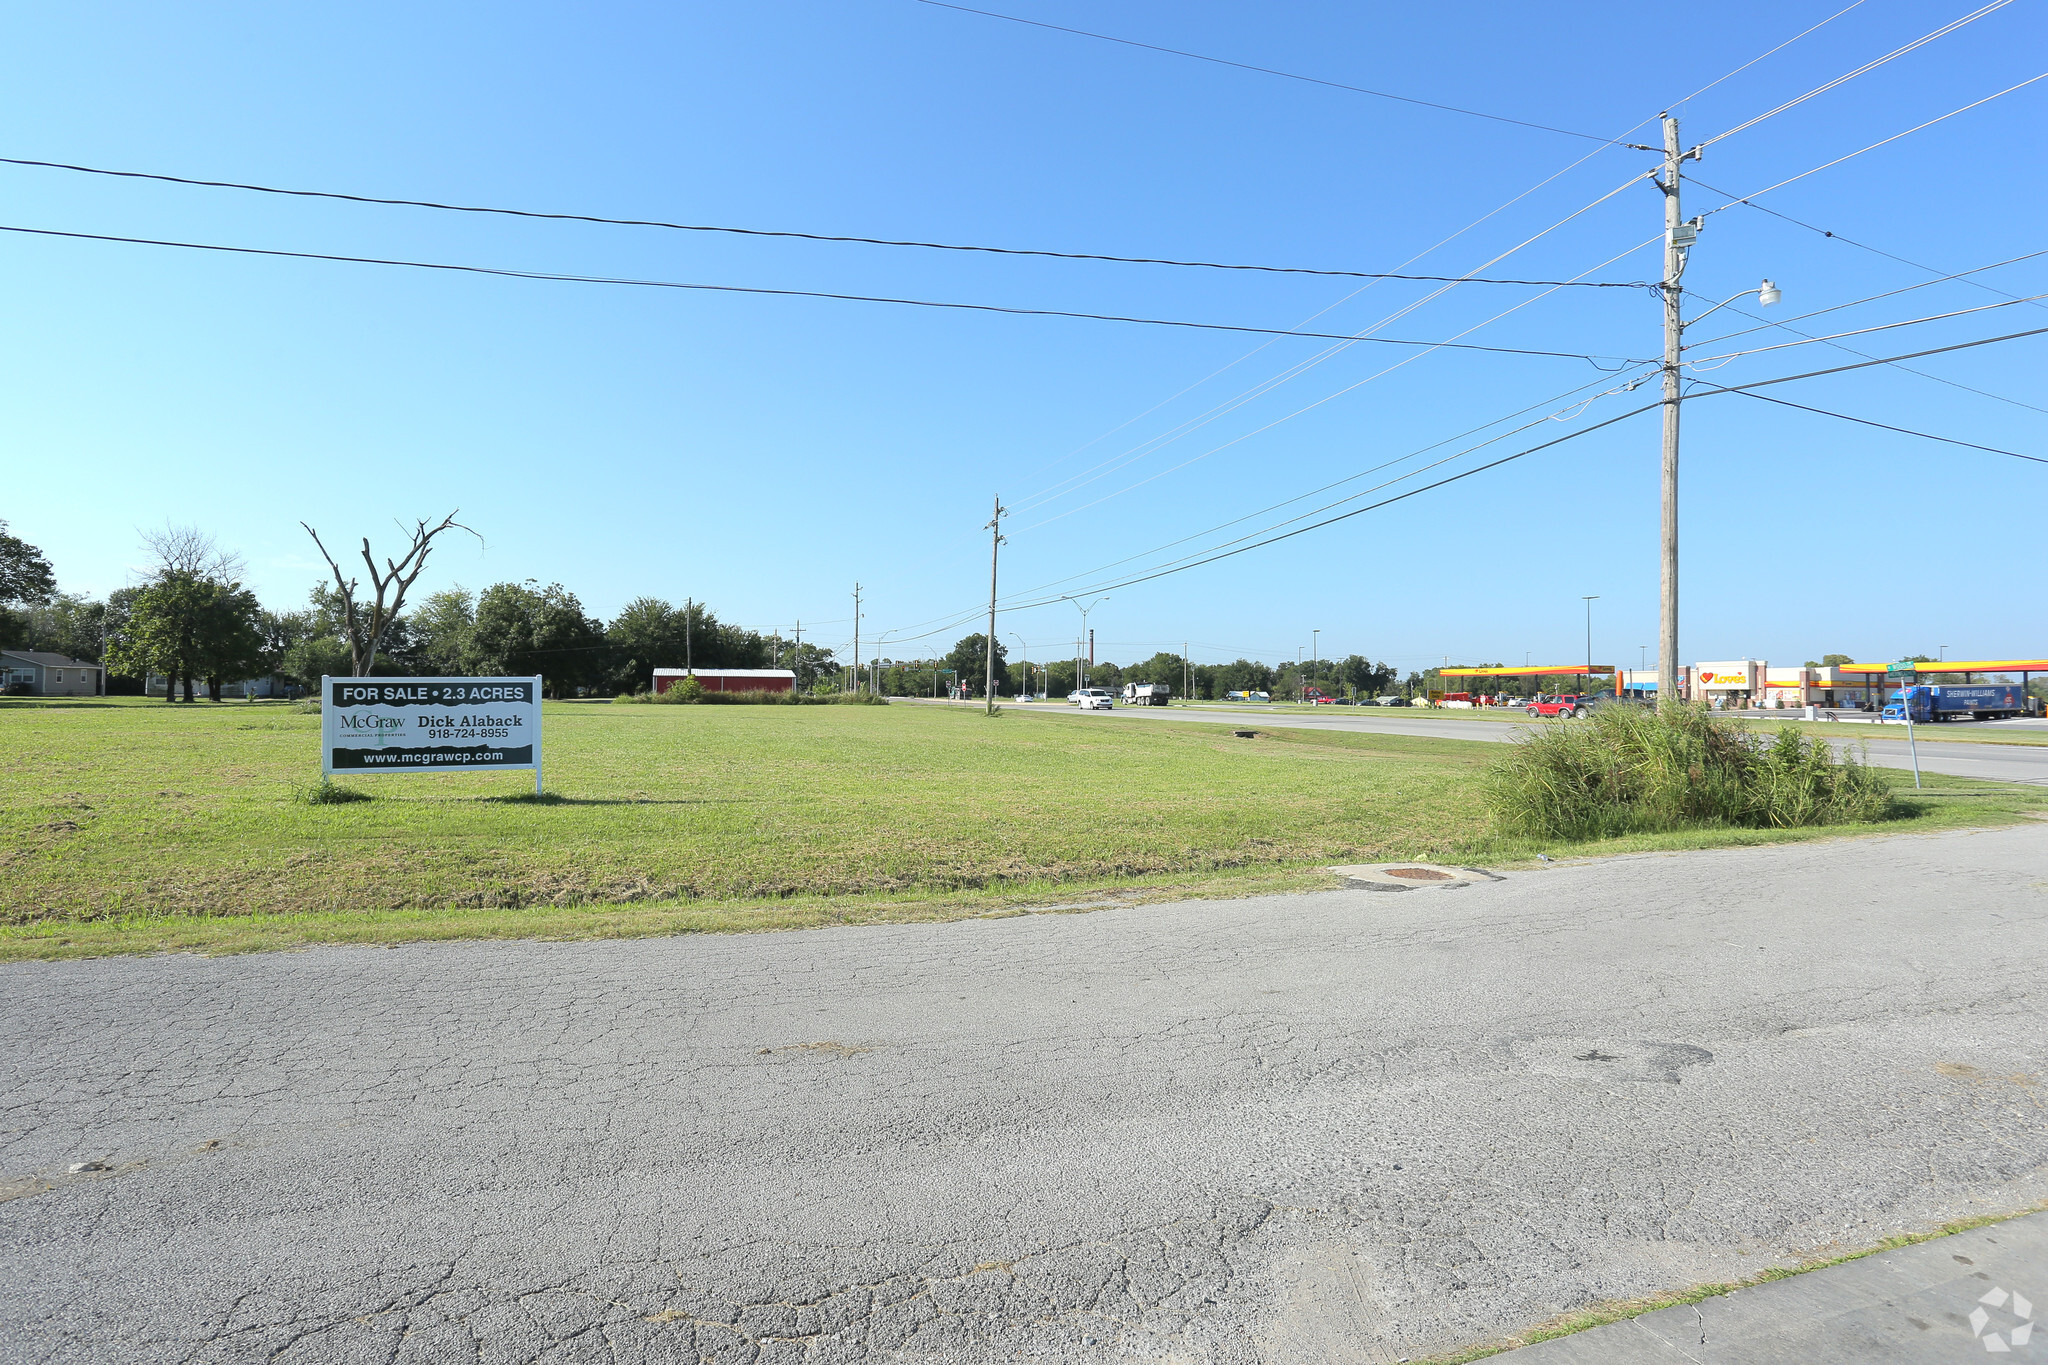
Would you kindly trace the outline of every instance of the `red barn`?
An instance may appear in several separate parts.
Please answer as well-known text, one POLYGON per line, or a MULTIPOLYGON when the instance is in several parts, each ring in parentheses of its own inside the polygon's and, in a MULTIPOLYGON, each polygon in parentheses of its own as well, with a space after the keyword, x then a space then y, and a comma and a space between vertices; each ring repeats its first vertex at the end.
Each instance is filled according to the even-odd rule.
POLYGON ((653 672, 653 689, 656 694, 664 693, 687 676, 694 675, 704 690, 719 692, 792 692, 795 686, 795 675, 792 670, 770 669, 708 669, 690 670, 671 668, 655 668, 653 672))

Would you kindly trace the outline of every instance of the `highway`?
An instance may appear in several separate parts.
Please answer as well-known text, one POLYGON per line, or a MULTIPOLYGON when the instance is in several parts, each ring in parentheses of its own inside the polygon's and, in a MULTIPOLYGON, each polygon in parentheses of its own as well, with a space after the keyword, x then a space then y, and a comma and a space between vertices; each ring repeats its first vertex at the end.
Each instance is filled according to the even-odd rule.
MULTIPOLYGON (((1527 731, 1528 724, 1422 713, 1379 714, 1376 708, 1328 708, 1328 714, 1293 711, 1258 712, 1243 708, 1121 706, 1110 712, 1084 712, 1035 704, 1022 710, 1076 715, 1080 719, 1102 723, 1152 721, 1230 724, 1246 728, 1296 728, 1412 735, 1484 742, 1506 742, 1527 731)), ((2048 785, 2048 746, 1945 742, 1924 738, 1917 741, 1921 770, 1964 778, 2048 785)), ((1913 764, 1900 726, 1877 727, 1844 722, 1842 737, 1829 736, 1838 751, 1857 755, 1866 744, 1870 763, 1906 770, 1913 764)), ((2006 726, 2038 733, 2044 722, 2022 721, 1982 723, 1970 727, 1976 734, 2006 726)), ((1919 727, 1918 734, 1940 733, 1940 727, 1919 727)))

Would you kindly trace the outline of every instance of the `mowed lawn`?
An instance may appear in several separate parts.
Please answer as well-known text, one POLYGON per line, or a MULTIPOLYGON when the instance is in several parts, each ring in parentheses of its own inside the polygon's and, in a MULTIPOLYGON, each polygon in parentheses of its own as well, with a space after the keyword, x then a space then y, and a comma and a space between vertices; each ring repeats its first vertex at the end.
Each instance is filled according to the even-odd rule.
MULTIPOLYGON (((1288 730, 1235 739, 1228 725, 1146 724, 1078 713, 997 715, 944 707, 546 705, 546 800, 533 802, 531 774, 380 774, 339 780, 374 800, 310 805, 319 774, 319 716, 284 705, 102 699, 0 704, 0 958, 170 947, 262 947, 300 941, 733 929, 982 913, 1098 895, 1218 894, 1330 883, 1314 869, 1336 862, 1526 858, 1537 849, 1494 836, 1479 791, 1494 746, 1406 736, 1288 730)), ((2010 820, 2044 797, 2023 789, 2002 797, 1927 803, 1895 829, 2010 820)), ((1602 846, 1598 851, 1811 836, 1812 832, 1705 831, 1602 846)))
POLYGON ((901 704, 885 707, 632 706, 568 703, 545 707, 546 803, 510 799, 532 791, 532 774, 385 774, 337 779, 376 798, 354 804, 307 804, 318 775, 319 717, 276 704, 111 701, 0 707, 0 915, 8 923, 147 915, 209 916, 951 891, 999 884, 1066 883, 1340 859, 1447 854, 1470 843, 1484 824, 1472 801, 1480 756, 1469 745, 1393 736, 1338 746, 1231 738, 1227 727, 1123 725, 1106 716, 999 714, 901 704))

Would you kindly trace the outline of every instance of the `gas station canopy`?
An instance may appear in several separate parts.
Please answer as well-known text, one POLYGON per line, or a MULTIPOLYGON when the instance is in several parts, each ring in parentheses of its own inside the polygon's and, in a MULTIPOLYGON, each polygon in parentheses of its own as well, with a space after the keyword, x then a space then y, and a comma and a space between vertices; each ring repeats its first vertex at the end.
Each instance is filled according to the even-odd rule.
POLYGON ((1442 677, 1467 677, 1476 678, 1550 676, 1567 676, 1593 674, 1613 674, 1616 670, 1614 665, 1595 665, 1575 664, 1554 666, 1446 667, 1437 670, 1442 677))
MULTIPOLYGON (((1912 666, 1915 673, 1975 674, 1979 673, 2028 672, 2048 672, 2048 659, 2022 659, 2018 660, 1998 660, 1917 662, 1912 666)), ((1883 663, 1854 663, 1838 666, 1839 672, 1857 674, 1885 674, 1895 666, 1883 663)))

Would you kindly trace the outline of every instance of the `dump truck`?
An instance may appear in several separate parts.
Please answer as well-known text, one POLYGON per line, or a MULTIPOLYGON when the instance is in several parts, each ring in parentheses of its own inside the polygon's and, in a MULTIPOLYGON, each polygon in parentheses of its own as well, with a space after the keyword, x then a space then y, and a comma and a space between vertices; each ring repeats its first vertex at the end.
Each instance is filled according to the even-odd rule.
POLYGON ((1169 704, 1171 689, 1169 685, 1161 683, 1127 683, 1123 690, 1123 697, 1126 705, 1141 705, 1164 706, 1169 704))
POLYGON ((1882 711, 1886 720, 1904 720, 1910 707, 1910 719, 1917 724, 1953 720, 1989 720, 2016 717, 2024 713, 2024 699, 2021 687, 2014 684, 1923 685, 1906 686, 1882 711))

